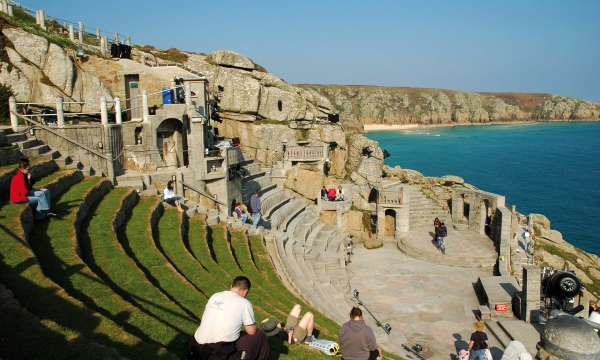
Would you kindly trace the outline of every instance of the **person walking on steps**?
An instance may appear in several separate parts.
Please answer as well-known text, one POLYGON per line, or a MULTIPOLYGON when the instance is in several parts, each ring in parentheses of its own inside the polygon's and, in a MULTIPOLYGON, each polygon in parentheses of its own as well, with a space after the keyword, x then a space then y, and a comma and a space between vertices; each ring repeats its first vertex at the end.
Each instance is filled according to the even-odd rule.
POLYGON ((261 218, 261 202, 260 195, 258 191, 257 191, 251 196, 250 203, 250 207, 252 218, 253 227, 255 227, 255 228, 259 225, 261 218))
POLYGON ((487 335, 484 331, 485 327, 485 323, 480 320, 474 324, 475 328, 475 332, 472 333, 470 339, 468 346, 468 351, 469 351, 471 360, 492 360, 491 352, 489 350, 487 341, 488 339, 487 335))
POLYGON ((445 238, 447 235, 447 229, 444 223, 445 222, 441 222, 438 228, 437 241, 438 248, 439 248, 444 255, 446 250, 445 247, 445 238))

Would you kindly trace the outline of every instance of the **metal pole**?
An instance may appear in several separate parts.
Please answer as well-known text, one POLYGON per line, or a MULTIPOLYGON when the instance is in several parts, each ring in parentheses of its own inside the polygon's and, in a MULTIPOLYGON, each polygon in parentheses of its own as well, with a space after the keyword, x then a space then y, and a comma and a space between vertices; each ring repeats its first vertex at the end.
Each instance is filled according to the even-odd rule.
POLYGON ((64 110, 63 103, 64 101, 62 97, 57 97, 56 100, 56 106, 57 126, 60 127, 64 127, 65 124, 64 119, 65 121, 64 114, 64 110))
POLYGON ((116 97, 114 98, 115 114, 116 125, 121 125, 122 123, 122 118, 121 105, 120 98, 116 97))
POLYGON ((13 130, 13 131, 17 131, 18 127, 18 122, 17 109, 16 98, 12 95, 9 99, 9 107, 11 126, 13 130))
POLYGON ((149 123, 149 116, 148 98, 148 94, 147 90, 144 90, 142 96, 142 102, 143 118, 143 122, 145 123, 149 123))
POLYGON ((107 101, 105 96, 101 96, 100 100, 101 120, 102 125, 107 126, 108 124, 108 114, 107 101))

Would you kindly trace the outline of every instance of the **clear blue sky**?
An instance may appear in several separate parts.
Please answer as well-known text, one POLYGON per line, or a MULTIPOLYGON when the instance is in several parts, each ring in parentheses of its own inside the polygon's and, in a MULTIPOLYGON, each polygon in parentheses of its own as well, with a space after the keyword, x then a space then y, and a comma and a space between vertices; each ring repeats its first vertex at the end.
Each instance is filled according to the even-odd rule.
POLYGON ((23 0, 23 4, 32 8, 44 7, 49 14, 75 21, 81 20, 94 27, 131 34, 136 43, 150 44, 163 48, 171 47, 204 52, 224 48, 241 52, 290 82, 305 83, 368 84, 395 86, 435 87, 476 91, 509 91, 548 92, 600 101, 600 0, 521 0, 487 1, 381 0, 371 1, 349 0, 255 0, 190 0, 170 1, 148 0, 23 0))

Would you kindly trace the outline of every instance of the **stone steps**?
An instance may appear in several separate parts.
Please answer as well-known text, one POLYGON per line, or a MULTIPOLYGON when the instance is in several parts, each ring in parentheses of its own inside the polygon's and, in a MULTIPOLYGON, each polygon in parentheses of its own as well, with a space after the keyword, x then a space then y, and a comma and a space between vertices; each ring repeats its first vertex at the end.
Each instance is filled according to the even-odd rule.
POLYGON ((491 320, 486 320, 485 323, 486 326, 489 331, 504 348, 506 348, 512 339, 510 337, 506 332, 499 324, 497 321, 491 320))

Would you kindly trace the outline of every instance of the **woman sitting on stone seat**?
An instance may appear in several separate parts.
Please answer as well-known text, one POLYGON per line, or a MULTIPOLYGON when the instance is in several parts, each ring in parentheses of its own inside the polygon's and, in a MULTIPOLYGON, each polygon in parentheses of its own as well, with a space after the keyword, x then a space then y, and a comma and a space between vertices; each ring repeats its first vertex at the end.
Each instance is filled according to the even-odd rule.
POLYGON ((178 211, 183 212, 183 209, 181 205, 181 197, 177 196, 174 191, 173 182, 173 180, 169 180, 163 192, 163 201, 168 204, 177 207, 178 211))

